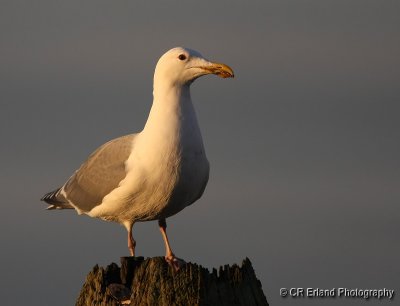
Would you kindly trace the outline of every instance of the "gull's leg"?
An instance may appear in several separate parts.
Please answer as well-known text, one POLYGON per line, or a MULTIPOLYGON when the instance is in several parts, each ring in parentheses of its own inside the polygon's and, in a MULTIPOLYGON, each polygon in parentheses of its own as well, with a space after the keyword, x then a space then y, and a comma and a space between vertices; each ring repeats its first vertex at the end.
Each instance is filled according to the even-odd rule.
POLYGON ((128 234, 128 240, 127 238, 128 243, 128 247, 131 256, 135 256, 135 250, 136 242, 133 238, 132 233, 133 222, 128 222, 124 223, 124 225, 126 227, 128 234))
POLYGON ((136 242, 133 238, 132 234, 132 230, 131 228, 128 232, 128 248, 130 252, 131 257, 132 256, 135 256, 135 250, 136 242))
POLYGON ((159 226, 165 245, 166 251, 165 260, 173 267, 175 271, 178 271, 182 266, 186 264, 184 260, 177 258, 174 254, 171 249, 166 231, 166 227, 167 227, 165 219, 160 219, 158 222, 159 226))

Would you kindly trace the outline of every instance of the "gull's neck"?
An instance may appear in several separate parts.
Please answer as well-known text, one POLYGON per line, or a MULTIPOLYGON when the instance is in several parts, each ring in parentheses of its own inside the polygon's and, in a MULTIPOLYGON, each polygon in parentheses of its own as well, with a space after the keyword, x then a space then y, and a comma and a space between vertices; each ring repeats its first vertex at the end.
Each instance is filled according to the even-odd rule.
POLYGON ((159 82, 154 82, 153 103, 147 122, 142 133, 152 140, 154 146, 170 146, 168 145, 179 146, 182 150, 187 146, 198 149, 203 149, 203 144, 201 135, 197 120, 196 114, 191 100, 190 89, 190 84, 178 85, 159 82))
POLYGON ((179 126, 179 121, 183 119, 182 116, 189 115, 191 113, 190 109, 194 109, 192 105, 189 86, 176 86, 172 85, 158 84, 155 81, 153 93, 153 103, 143 132, 147 132, 154 129, 163 129, 163 130, 176 127, 177 123, 179 126))
POLYGON ((157 82, 156 81, 154 85, 153 96, 153 106, 160 107, 166 110, 171 109, 178 111, 183 111, 188 104, 192 104, 190 92, 190 85, 179 85, 157 82))

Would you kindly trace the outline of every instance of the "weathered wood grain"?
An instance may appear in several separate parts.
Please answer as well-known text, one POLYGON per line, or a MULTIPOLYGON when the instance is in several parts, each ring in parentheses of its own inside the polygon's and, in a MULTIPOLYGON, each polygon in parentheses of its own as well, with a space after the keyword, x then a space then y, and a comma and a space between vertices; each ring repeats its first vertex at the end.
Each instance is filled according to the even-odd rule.
POLYGON ((121 257, 121 269, 114 262, 105 269, 96 265, 88 275, 76 302, 76 306, 115 306, 119 305, 144 306, 150 306, 196 305, 201 306, 205 305, 238 306, 268 305, 260 283, 248 258, 243 261, 241 266, 236 265, 220 267, 218 271, 214 268, 212 272, 196 264, 189 263, 177 272, 168 265, 162 257, 149 258, 145 260, 143 257, 121 257))

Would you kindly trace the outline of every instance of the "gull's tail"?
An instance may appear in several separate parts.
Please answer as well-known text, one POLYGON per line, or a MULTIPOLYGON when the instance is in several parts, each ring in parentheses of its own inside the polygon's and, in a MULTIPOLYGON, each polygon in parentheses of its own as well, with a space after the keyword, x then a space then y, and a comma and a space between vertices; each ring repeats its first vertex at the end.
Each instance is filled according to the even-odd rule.
POLYGON ((55 190, 44 195, 40 200, 45 202, 50 205, 45 209, 49 210, 58 209, 73 209, 73 207, 72 207, 61 193, 62 187, 55 190))

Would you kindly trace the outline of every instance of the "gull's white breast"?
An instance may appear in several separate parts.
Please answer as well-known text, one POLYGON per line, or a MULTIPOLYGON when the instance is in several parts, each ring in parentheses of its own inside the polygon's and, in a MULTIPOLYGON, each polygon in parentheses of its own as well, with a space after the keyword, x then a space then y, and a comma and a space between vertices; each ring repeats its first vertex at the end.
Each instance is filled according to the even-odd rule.
POLYGON ((189 97, 187 101, 180 104, 178 109, 154 103, 147 123, 143 131, 137 135, 134 141, 131 153, 126 163, 127 175, 117 188, 104 198, 102 204, 94 208, 89 215, 122 222, 127 221, 145 221, 166 218, 175 214, 201 197, 208 181, 209 171, 209 164, 207 160, 201 135, 194 109, 189 97))

